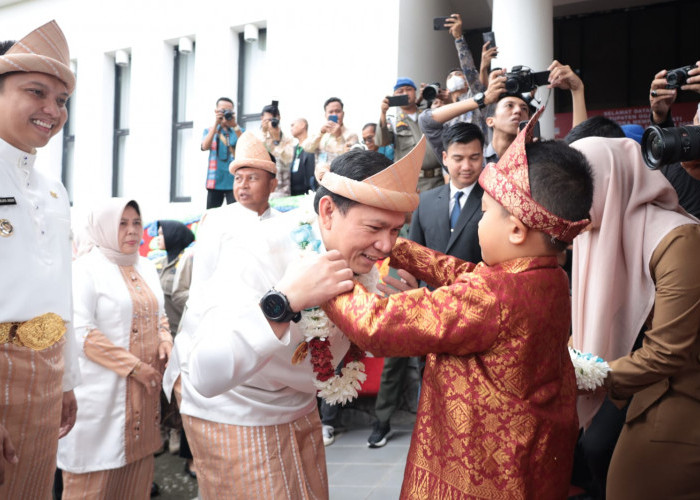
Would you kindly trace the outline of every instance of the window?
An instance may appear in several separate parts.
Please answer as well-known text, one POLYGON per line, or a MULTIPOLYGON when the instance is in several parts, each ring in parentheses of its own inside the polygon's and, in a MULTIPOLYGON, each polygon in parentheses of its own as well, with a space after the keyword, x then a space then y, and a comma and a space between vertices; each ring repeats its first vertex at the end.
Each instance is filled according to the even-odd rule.
MULTIPOLYGON (((72 118, 75 108, 76 93, 74 92, 66 104, 67 110, 67 120, 63 129, 63 141, 62 162, 61 179, 63 184, 67 190, 70 204, 73 205, 74 185, 74 174, 75 126, 75 120, 72 118)), ((74 71, 77 75, 77 71, 74 71)))
POLYGON ((113 155, 112 174, 112 196, 122 196, 124 193, 124 163, 125 159, 129 133, 129 115, 130 93, 130 66, 127 59, 126 64, 115 64, 115 89, 114 112, 113 155))
POLYGON ((245 125, 246 130, 252 130, 260 126, 261 109, 271 101, 269 93, 264 92, 265 86, 254 84, 265 78, 266 50, 266 29, 260 29, 258 33, 258 40, 251 43, 245 42, 243 33, 239 33, 239 74, 238 95, 239 107, 237 118, 241 126, 245 125))
POLYGON ((189 98, 192 92, 194 73, 194 43, 190 52, 182 52, 175 46, 173 105, 172 145, 171 158, 171 193, 170 198, 172 202, 191 202, 190 189, 187 182, 187 159, 191 157, 191 153, 196 147, 193 137, 193 125, 191 105, 189 98))

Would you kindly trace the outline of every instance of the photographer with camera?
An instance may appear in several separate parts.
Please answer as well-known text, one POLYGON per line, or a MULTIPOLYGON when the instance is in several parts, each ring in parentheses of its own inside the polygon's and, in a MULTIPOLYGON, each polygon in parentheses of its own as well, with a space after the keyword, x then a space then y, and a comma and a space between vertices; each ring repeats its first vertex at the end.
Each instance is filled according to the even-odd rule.
POLYGON ((277 170, 277 186, 274 192, 272 193, 271 198, 291 196, 290 168, 294 155, 294 145, 293 138, 284 135, 280 127, 280 115, 278 101, 272 101, 272 103, 263 107, 261 118, 260 132, 258 136, 265 146, 266 150, 275 158, 277 170))
MULTIPOLYGON (((650 86, 649 100, 651 109, 651 124, 664 128, 671 128, 675 127, 672 117, 671 108, 677 97, 679 90, 700 92, 700 60, 694 65, 690 65, 675 69, 659 71, 654 77, 650 86)), ((658 168, 673 186, 679 198, 679 203, 687 212, 700 218, 700 167, 697 160, 680 163, 676 161, 658 168)), ((696 125, 700 124, 697 112, 694 121, 696 125)))
POLYGON ((341 99, 337 97, 329 97, 324 104, 324 110, 326 121, 319 132, 307 138, 302 144, 304 151, 315 154, 315 164, 326 163, 330 164, 333 159, 344 152, 346 139, 348 132, 343 123, 344 117, 344 105, 341 99))
MULTIPOLYGON (((382 147, 393 143, 395 160, 399 160, 409 153, 420 140, 423 135, 418 124, 419 109, 416 103, 416 95, 417 87, 411 78, 398 78, 394 87, 393 97, 404 97, 403 104, 393 104, 399 107, 394 118, 387 117, 387 112, 392 105, 390 97, 386 97, 382 100, 380 117, 373 142, 382 147)), ((442 167, 436 156, 427 153, 423 159, 418 185, 419 191, 424 191, 443 184, 442 167)))
POLYGON ((234 203, 233 186, 233 176, 229 171, 229 164, 234 158, 236 141, 243 131, 236 121, 233 101, 227 97, 221 97, 216 101, 215 116, 215 121, 212 127, 204 130, 201 151, 209 151, 208 167, 206 185, 208 193, 207 198, 207 209, 214 208, 221 206, 225 197, 227 204, 234 203))

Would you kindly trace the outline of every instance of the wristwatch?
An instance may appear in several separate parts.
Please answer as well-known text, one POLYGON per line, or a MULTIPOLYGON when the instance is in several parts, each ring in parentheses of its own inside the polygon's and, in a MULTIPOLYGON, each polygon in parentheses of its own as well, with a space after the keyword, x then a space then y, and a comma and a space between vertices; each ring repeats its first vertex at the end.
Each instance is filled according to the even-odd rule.
POLYGON ((485 107, 485 96, 483 92, 479 92, 473 96, 474 101, 476 102, 480 110, 481 109, 485 107))
POLYGON ((301 313, 293 311, 290 306, 289 301, 285 295, 277 290, 273 287, 262 297, 259 304, 263 313, 267 319, 274 322, 283 323, 292 321, 297 322, 301 319, 301 313))

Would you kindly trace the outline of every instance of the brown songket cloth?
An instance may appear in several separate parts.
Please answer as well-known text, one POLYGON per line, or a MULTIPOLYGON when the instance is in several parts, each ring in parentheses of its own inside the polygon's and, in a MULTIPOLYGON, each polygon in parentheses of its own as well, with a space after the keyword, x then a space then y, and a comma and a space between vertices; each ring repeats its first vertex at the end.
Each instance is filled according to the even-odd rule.
POLYGON ((528 165, 525 146, 533 141, 533 130, 544 109, 544 105, 533 116, 526 126, 519 134, 496 164, 490 162, 483 170, 479 178, 479 183, 484 190, 497 201, 510 213, 516 217, 528 227, 545 232, 554 239, 569 243, 590 223, 589 219, 577 221, 570 221, 551 213, 545 208, 534 200, 530 189, 528 165))
POLYGON ((418 207, 419 197, 417 190, 417 184, 426 148, 426 140, 424 135, 416 146, 404 157, 380 172, 360 181, 353 180, 330 171, 330 166, 326 164, 317 167, 316 174, 320 185, 334 193, 363 204, 382 209, 401 212, 412 212, 418 207))

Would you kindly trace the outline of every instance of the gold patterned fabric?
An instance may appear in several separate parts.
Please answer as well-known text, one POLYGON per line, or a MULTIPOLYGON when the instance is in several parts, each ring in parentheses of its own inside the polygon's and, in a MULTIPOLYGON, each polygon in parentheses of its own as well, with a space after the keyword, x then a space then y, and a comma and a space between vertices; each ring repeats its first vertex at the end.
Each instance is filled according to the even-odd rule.
POLYGON ((494 266, 469 264, 400 238, 392 254, 392 267, 405 269, 437 289, 422 288, 384 298, 369 293, 357 284, 353 292, 339 296, 324 306, 330 319, 358 346, 380 356, 427 356, 419 407, 404 477, 401 498, 446 498, 563 499, 567 495, 578 425, 575 406, 575 376, 567 350, 570 317, 568 280, 553 256, 517 259, 494 266))
POLYGON ((48 348, 60 340, 66 332, 66 328, 65 323, 60 316, 54 313, 47 313, 25 322, 7 323, 0 323, 0 344, 7 343, 11 343, 18 346, 27 347, 33 350, 40 351, 48 348))

